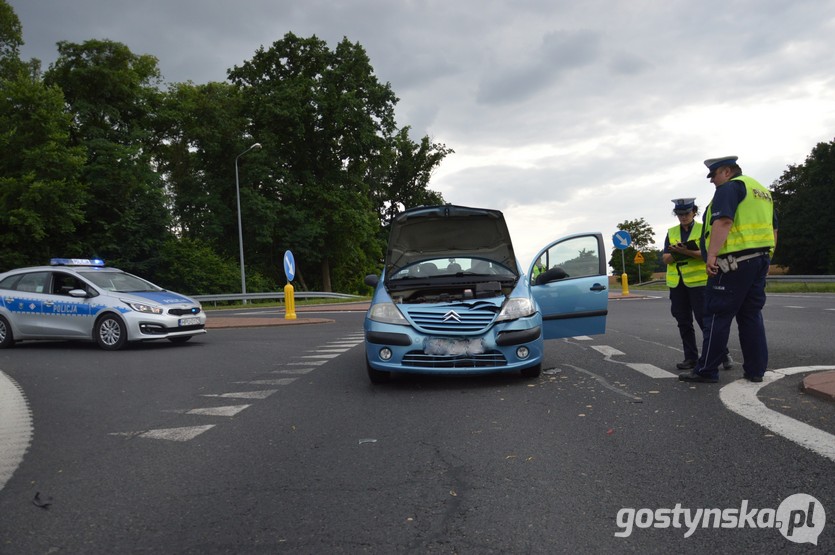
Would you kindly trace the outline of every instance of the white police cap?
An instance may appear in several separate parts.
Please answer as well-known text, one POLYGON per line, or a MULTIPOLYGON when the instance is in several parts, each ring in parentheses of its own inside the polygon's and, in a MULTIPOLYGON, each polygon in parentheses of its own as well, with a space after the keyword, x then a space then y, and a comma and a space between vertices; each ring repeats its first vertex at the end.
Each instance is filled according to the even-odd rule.
POLYGON ((724 166, 736 164, 739 156, 727 156, 718 158, 708 159, 704 161, 705 166, 708 168, 709 172, 706 177, 711 178, 717 169, 724 166))

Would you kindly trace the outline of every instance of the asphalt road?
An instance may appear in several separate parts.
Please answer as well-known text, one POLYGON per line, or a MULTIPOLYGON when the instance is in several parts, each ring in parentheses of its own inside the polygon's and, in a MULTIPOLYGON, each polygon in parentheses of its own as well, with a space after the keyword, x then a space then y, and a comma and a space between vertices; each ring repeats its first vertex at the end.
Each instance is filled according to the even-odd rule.
MULTIPOLYGON (((736 552, 835 551, 835 460, 801 443, 787 431, 767 429, 753 420, 774 413, 818 431, 825 440, 835 435, 835 404, 805 395, 797 387, 804 373, 784 375, 752 393, 762 407, 743 417, 722 396, 738 387, 741 367, 724 373, 719 384, 686 384, 675 379, 674 364, 682 358, 676 328, 662 294, 655 298, 611 302, 607 335, 548 342, 543 375, 531 381, 512 375, 472 377, 400 377, 383 386, 372 386, 366 377, 361 343, 362 313, 331 311, 309 315, 325 321, 314 325, 217 329, 184 345, 149 343, 111 354, 89 345, 56 342, 24 343, 0 352, 0 371, 18 386, 31 413, 32 435, 22 461, 0 489, 0 553, 381 553, 736 552)), ((765 311, 773 369, 835 367, 831 334, 835 295, 772 295, 765 311)), ((258 318, 281 318, 275 311, 260 311, 258 318)), ((737 361, 742 358, 735 339, 730 348, 737 361)))

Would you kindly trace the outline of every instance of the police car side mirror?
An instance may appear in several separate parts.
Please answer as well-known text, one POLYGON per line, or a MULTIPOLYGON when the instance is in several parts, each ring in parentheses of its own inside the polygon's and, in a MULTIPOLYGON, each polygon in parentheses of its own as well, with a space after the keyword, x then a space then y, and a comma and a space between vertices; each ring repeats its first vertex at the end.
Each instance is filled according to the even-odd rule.
POLYGON ((69 296, 77 298, 86 298, 88 295, 86 291, 82 289, 73 289, 68 292, 69 296))
POLYGON ((370 287, 375 288, 376 288, 379 282, 379 277, 374 274, 370 274, 365 277, 364 282, 364 283, 370 287))

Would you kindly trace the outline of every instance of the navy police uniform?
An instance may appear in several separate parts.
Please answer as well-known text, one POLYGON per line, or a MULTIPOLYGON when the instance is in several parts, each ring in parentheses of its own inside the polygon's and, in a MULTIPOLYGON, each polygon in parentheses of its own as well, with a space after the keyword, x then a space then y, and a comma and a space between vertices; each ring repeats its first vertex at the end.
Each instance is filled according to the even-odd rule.
MULTIPOLYGON (((718 252, 717 265, 719 269, 714 276, 709 273, 705 295, 704 338, 702 353, 693 372, 678 376, 683 381, 718 382, 718 369, 724 358, 732 322, 736 317, 743 360, 744 377, 752 381, 760 382, 768 364, 768 352, 762 312, 766 301, 765 286, 770 260, 775 244, 776 217, 770 192, 753 179, 737 172, 724 183, 717 186, 713 199, 705 213, 701 243, 703 254, 708 259, 711 225, 721 217, 734 220, 727 239, 718 252)), ((724 166, 736 166, 737 156, 706 160, 705 164, 711 172, 707 176, 712 178, 716 170, 724 166)))

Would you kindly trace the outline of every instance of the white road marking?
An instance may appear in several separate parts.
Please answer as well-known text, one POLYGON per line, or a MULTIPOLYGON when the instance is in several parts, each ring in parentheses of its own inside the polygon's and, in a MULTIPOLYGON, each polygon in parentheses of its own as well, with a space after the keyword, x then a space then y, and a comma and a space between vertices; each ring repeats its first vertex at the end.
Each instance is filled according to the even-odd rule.
POLYGON ((592 337, 588 336, 576 336, 572 338, 579 341, 588 341, 592 340, 592 337))
POLYGON ((763 387, 788 375, 817 371, 835 369, 831 366, 812 366, 808 367, 795 367, 775 370, 766 373, 762 383, 752 383, 742 378, 720 389, 720 398, 729 409, 761 426, 835 462, 835 436, 768 408, 757 397, 757 392, 763 387))
POLYGON ((678 375, 662 369, 650 364, 634 363, 626 363, 627 366, 651 378, 678 378, 678 375))
POLYGON ((144 438, 183 442, 188 441, 214 427, 214 425, 204 425, 202 426, 185 427, 175 428, 150 430, 139 434, 138 436, 144 438))
POLYGON ((204 394, 203 397, 220 398, 256 399, 262 400, 268 397, 277 391, 275 388, 270 390, 265 390, 241 392, 237 392, 218 394, 204 394))
POLYGON ((593 345, 592 348, 602 354, 606 357, 609 357, 618 355, 622 355, 626 354, 622 352, 609 346, 603 345, 593 345))
POLYGON ((605 356, 605 360, 618 364, 622 364, 647 376, 653 378, 677 378, 677 374, 672 373, 650 364, 640 363, 634 363, 622 362, 614 360, 610 357, 623 355, 626 354, 612 347, 604 345, 593 345, 592 348, 605 356))
POLYGON ((10 377, 0 370, 0 491, 11 477, 22 461, 24 456, 28 449, 33 435, 33 427, 31 415, 27 400, 20 386, 10 377))
POLYGON ((314 349, 305 351, 311 353, 333 353, 340 354, 345 352, 349 349, 341 348, 338 349, 334 348, 329 349, 323 348, 318 349, 314 349))
POLYGON ((234 382, 237 383, 243 383, 255 385, 279 385, 281 386, 288 385, 296 380, 298 378, 278 378, 280 379, 268 380, 256 380, 245 382, 234 382))
POLYGON ((251 406, 252 405, 247 404, 245 405, 237 405, 217 407, 212 407, 192 409, 186 412, 186 414, 208 416, 218 416, 229 417, 234 416, 251 406))
POLYGON ((306 366, 311 365, 322 365, 326 363, 327 361, 322 360, 324 361, 316 361, 294 362, 290 362, 286 364, 290 366, 295 365, 302 365, 306 366))
POLYGON ((308 359, 331 359, 335 358, 340 355, 336 354, 332 354, 330 355, 306 355, 301 357, 301 358, 308 359))
POLYGON ((297 369, 288 369, 271 371, 270 373, 275 374, 299 374, 301 375, 309 373, 317 368, 299 368, 297 369))

